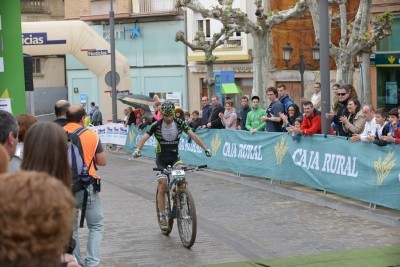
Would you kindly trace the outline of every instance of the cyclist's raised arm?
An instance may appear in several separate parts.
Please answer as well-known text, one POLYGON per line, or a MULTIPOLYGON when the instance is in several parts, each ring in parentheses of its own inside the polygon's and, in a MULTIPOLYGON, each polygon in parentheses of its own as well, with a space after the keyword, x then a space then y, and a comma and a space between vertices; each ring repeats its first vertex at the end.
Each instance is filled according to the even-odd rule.
POLYGON ((142 138, 138 141, 136 148, 136 150, 141 150, 145 143, 150 137, 150 135, 146 133, 145 133, 142 138))
POLYGON ((205 150, 207 149, 207 147, 200 137, 193 132, 192 130, 188 130, 187 133, 197 144, 205 150))

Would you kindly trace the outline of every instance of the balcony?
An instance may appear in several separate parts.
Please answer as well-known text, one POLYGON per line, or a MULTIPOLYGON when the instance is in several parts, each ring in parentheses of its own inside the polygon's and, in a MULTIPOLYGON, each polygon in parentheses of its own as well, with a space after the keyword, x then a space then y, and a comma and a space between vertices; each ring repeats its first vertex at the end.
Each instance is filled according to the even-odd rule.
POLYGON ((45 0, 21 0, 20 5, 21 3, 21 13, 24 14, 43 14, 47 13, 47 4, 45 0))
POLYGON ((176 8, 173 0, 132 0, 133 14, 136 15, 152 16, 155 15, 177 15, 178 13, 178 9, 176 8))

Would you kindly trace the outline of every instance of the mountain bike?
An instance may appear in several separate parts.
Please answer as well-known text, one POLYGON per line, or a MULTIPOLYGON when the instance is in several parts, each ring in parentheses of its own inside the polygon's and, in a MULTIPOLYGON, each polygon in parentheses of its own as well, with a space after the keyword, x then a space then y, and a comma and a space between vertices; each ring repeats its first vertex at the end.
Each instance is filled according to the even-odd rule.
POLYGON ((161 232, 165 235, 169 235, 172 231, 174 219, 177 219, 178 230, 181 241, 184 247, 188 248, 192 247, 195 241, 197 232, 197 222, 195 204, 191 193, 188 188, 188 184, 186 180, 186 171, 192 171, 207 167, 207 165, 204 165, 188 168, 184 166, 178 166, 173 168, 168 165, 166 169, 153 168, 154 171, 159 171, 167 176, 167 180, 168 188, 165 197, 165 209, 164 214, 166 215, 168 228, 164 230, 161 226, 160 219, 160 211, 158 207, 158 187, 156 193, 156 204, 157 218, 161 232))

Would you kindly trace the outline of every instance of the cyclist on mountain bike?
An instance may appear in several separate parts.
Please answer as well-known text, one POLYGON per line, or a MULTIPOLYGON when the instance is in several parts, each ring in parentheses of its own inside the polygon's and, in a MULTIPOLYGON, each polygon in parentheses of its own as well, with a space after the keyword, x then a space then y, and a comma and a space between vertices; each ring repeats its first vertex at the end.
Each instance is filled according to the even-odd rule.
MULTIPOLYGON (((157 141, 156 154, 156 162, 157 168, 166 169, 168 165, 173 166, 180 161, 178 150, 179 143, 182 132, 184 132, 196 142, 199 146, 203 148, 207 157, 211 157, 211 151, 206 146, 200 137, 195 134, 191 129, 183 120, 174 117, 175 109, 173 102, 164 102, 161 106, 161 110, 163 117, 162 119, 157 121, 152 124, 142 138, 138 141, 137 146, 133 154, 135 158, 141 156, 141 150, 147 140, 148 140, 153 133, 157 141)), ((157 175, 158 185, 158 202, 160 214, 160 221, 161 227, 167 229, 168 225, 166 215, 164 214, 165 206, 165 197, 167 190, 167 179, 166 175, 161 173, 157 175)))

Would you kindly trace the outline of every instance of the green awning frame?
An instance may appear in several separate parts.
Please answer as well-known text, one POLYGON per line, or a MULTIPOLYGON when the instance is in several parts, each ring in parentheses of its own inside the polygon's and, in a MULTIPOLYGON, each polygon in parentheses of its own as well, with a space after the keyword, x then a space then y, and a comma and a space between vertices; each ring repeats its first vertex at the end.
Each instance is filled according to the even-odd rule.
POLYGON ((235 94, 242 93, 242 90, 234 83, 224 83, 226 84, 222 84, 222 94, 235 94))

